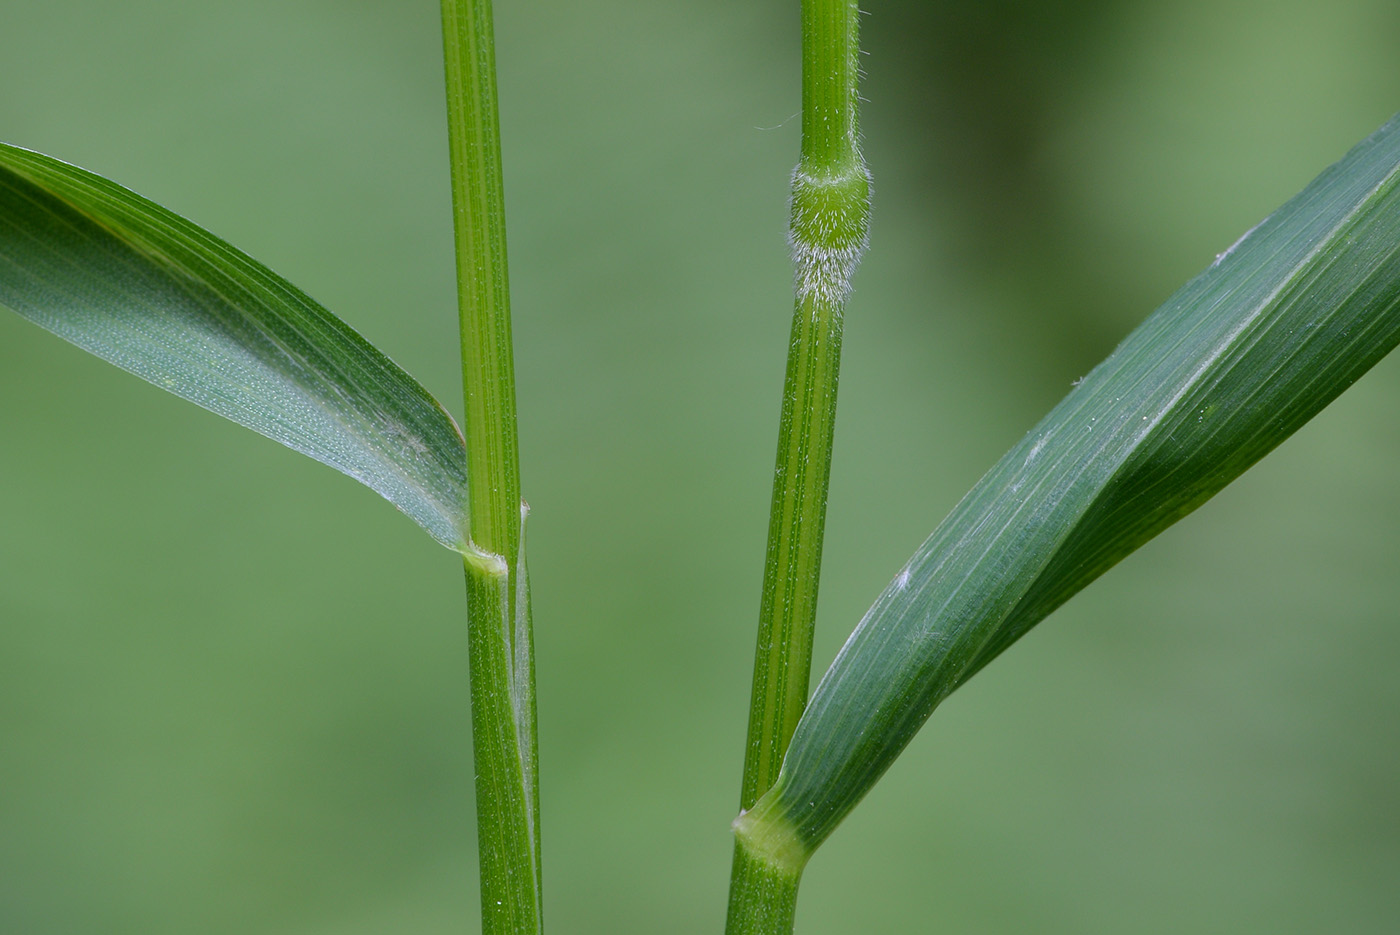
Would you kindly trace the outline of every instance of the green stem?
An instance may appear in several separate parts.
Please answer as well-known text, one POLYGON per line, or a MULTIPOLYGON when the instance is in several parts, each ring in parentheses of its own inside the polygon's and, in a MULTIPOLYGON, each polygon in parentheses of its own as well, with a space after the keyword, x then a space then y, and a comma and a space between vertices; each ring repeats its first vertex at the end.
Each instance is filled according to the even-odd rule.
MULTIPOLYGON (((790 235, 795 267, 795 306, 781 414, 740 807, 747 811, 776 780, 786 748, 804 708, 807 696, 834 426, 843 313, 852 274, 866 244, 869 213, 869 177, 857 144, 858 8, 855 0, 802 0, 803 115, 801 157, 793 174, 790 235)), ((776 870, 770 861, 745 846, 742 836, 736 847, 728 926, 730 934, 790 931, 801 862, 776 870)))
POLYGON ((524 552, 524 506, 520 493, 503 194, 490 0, 442 0, 443 29, 457 265, 472 543, 487 559, 468 557, 465 562, 483 933, 539 933, 541 910, 538 784, 532 632, 524 552))
POLYGON ((802 868, 790 869, 770 864, 741 847, 736 847, 731 875, 728 933, 732 935, 784 935, 793 931, 797 893, 802 868))

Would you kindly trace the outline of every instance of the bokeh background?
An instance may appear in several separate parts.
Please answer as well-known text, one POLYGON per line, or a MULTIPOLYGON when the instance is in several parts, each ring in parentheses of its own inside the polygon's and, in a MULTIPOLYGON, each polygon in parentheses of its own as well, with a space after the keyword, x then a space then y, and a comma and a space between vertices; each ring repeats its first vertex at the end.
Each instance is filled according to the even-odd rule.
MULTIPOLYGON (((83 355, 13 315, 0 315, 0 931, 20 933, 351 935, 472 932, 478 927, 462 578, 458 561, 359 485, 83 355)), ((784 190, 798 144, 797 18, 794 0, 501 0, 497 24, 523 453, 537 631, 547 922, 555 932, 715 932, 722 924, 789 303, 784 190)), ((1246 477, 1072 601, 949 702, 808 868, 798 916, 800 933, 1393 932, 1400 909, 1400 484, 1400 359, 1390 359, 1246 477)), ((1400 9, 1388 0, 1098 0, 1058 5, 989 0, 889 0, 867 4, 864 137, 877 184, 873 239, 849 314, 816 663, 819 672, 886 580, 976 478, 1141 318, 1247 229, 1400 107, 1400 9)), ((459 411, 438 11, 430 0, 140 0, 43 4, 0 0, 0 137, 93 168, 185 214, 282 272, 366 334, 459 411)))

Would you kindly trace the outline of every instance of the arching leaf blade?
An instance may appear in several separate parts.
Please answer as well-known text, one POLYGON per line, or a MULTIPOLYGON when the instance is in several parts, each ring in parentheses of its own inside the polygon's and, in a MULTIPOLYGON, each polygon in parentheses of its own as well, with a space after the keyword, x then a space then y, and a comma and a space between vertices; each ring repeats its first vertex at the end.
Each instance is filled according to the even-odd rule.
POLYGON ((272 271, 198 226, 109 180, 41 154, 0 143, 0 304, 80 347, 160 387, 339 470, 375 490, 449 548, 468 553, 466 464, 461 432, 440 404, 417 382, 343 322, 272 271))
POLYGON ((736 825, 740 838, 781 864, 800 864, 871 788, 942 700, 1060 604, 1150 538, 1203 503, 1291 434, 1400 343, 1400 116, 1353 149, 1169 299, 988 472, 918 550, 869 610, 823 678, 796 730, 777 783, 736 825))

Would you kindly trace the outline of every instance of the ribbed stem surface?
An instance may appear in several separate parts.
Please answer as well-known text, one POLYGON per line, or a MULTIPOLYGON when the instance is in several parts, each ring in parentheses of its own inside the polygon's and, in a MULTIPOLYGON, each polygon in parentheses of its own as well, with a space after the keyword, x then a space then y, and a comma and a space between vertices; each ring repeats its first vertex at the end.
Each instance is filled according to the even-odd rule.
MULTIPOLYGON (((792 177, 790 237, 795 269, 795 306, 782 403, 740 807, 747 810, 772 785, 807 698, 834 427, 844 307, 853 271, 866 244, 869 212, 869 178, 859 152, 856 110, 858 8, 851 0, 804 0, 802 5, 803 133, 801 157, 792 177)), ((801 865, 779 869, 741 844, 736 845, 727 930, 732 934, 790 932, 801 865)))
POLYGON ((504 214, 491 8, 489 0, 442 0, 442 6, 465 409, 471 537, 489 559, 466 561, 472 709, 483 932, 495 935, 533 935, 541 930, 539 814, 532 631, 523 546, 525 509, 520 491, 504 214))

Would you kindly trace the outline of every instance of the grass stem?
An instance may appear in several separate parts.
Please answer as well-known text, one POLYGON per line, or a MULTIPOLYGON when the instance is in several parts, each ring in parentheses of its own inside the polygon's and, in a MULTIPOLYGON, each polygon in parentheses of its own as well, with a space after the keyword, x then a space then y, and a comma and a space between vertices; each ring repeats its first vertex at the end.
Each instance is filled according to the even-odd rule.
POLYGON ((521 501, 492 16, 490 0, 442 0, 443 29, 464 390, 471 534, 473 544, 492 559, 466 561, 471 687, 483 932, 516 935, 540 932, 541 912, 538 786, 532 630, 524 554, 524 505, 521 501))
MULTIPOLYGON (((844 306, 850 290, 850 278, 867 242, 870 179, 859 150, 857 115, 858 6, 854 0, 802 0, 802 154, 792 177, 790 236, 795 268, 795 306, 783 396, 740 807, 747 811, 776 780, 784 753, 806 703, 834 428, 844 306)), ((745 848, 742 839, 736 845, 729 911, 729 934, 790 931, 800 865, 781 872, 745 848)))

